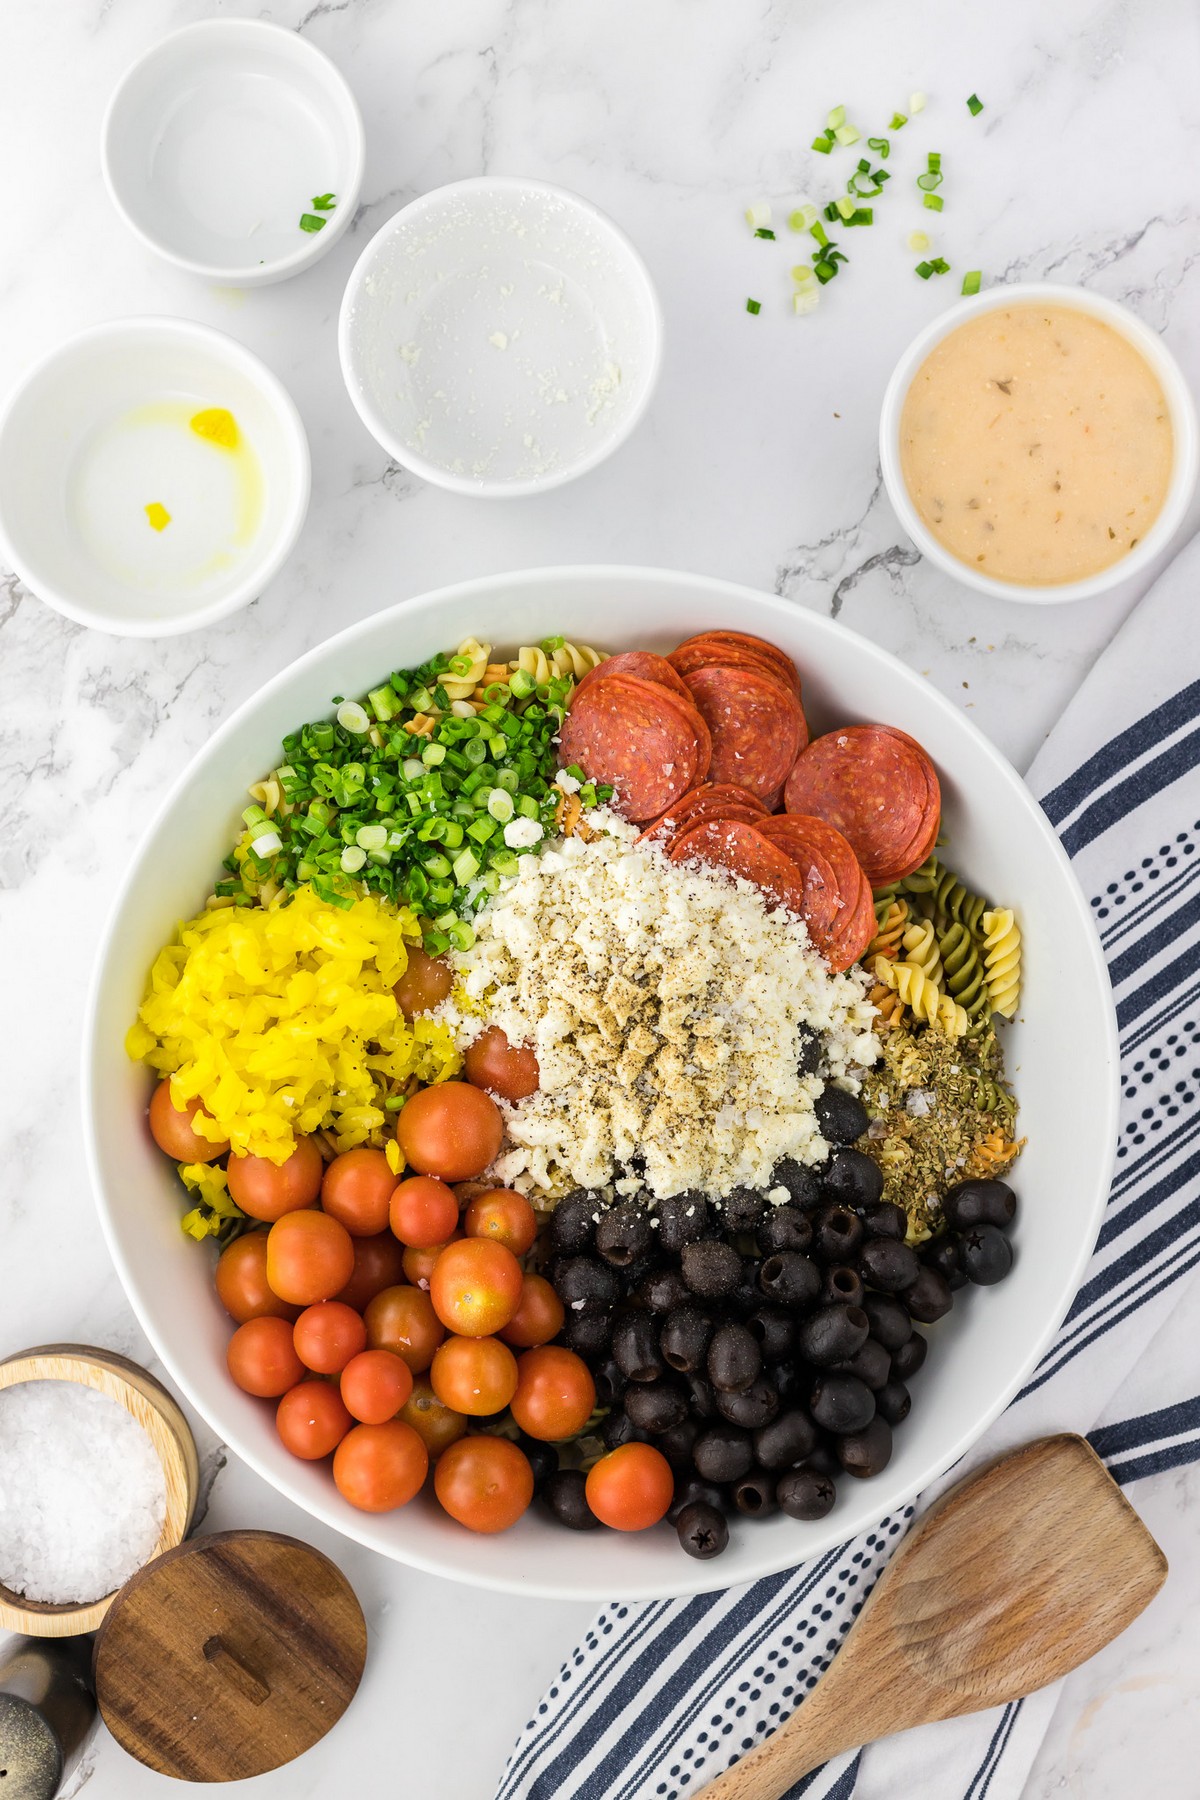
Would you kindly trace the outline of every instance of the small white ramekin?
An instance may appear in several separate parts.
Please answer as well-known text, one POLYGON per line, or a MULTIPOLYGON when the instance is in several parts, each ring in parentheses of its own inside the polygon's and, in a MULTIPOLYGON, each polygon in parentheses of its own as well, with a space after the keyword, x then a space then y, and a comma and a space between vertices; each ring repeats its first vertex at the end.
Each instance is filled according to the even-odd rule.
POLYGON ((930 562, 967 587, 997 598, 1044 605, 1094 598, 1139 574, 1167 547, 1183 520, 1195 491, 1200 463, 1196 409, 1181 368, 1158 335, 1121 304, 1076 286, 1045 283, 1014 283, 997 287, 955 304, 917 335, 900 359, 888 383, 881 409, 879 446, 883 478, 890 501, 906 533, 930 562), (1171 479, 1161 511, 1140 542, 1128 554, 1094 576, 1068 583, 1037 585, 1005 581, 983 575, 948 551, 923 523, 908 492, 901 467, 900 426, 905 399, 914 376, 933 348, 966 321, 990 310, 1038 301, 1071 307, 1102 320, 1124 336, 1141 352, 1161 383, 1171 416, 1175 454, 1171 479))
POLYGON ((662 363, 662 312, 649 272, 627 236, 594 205, 568 191, 534 180, 489 176, 464 180, 424 194, 387 221, 365 247, 347 283, 339 320, 339 355, 349 396, 372 437, 398 462, 428 482, 457 493, 490 498, 534 495, 568 482, 597 466, 625 442, 648 408, 662 363))
POLYGON ((184 27, 153 45, 129 67, 110 99, 101 133, 102 172, 113 204, 143 243, 176 266, 211 281, 239 287, 275 283, 319 261, 348 230, 358 205, 365 163, 365 133, 359 109, 349 85, 330 59, 297 33, 259 19, 210 19, 184 27), (313 211, 313 200, 330 192, 336 198, 332 209, 313 211), (304 214, 325 220, 319 230, 300 229, 304 214))

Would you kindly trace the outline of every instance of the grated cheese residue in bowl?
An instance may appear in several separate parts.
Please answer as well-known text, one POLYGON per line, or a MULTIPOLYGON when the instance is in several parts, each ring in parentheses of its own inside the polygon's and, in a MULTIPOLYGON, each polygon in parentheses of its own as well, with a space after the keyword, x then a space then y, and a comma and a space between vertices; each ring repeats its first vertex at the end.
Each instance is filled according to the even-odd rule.
POLYGON ((823 1082, 797 1070, 798 1026, 805 1021, 824 1035, 829 1073, 851 1085, 878 1054, 866 977, 859 970, 833 976, 811 947, 803 923, 782 910, 768 912, 759 889, 721 873, 674 865, 618 819, 592 815, 608 833, 587 844, 570 837, 520 861, 518 874, 478 916, 474 948, 454 957, 464 1004, 450 1009, 463 1043, 491 1024, 535 1049, 541 1073, 540 1091, 506 1110, 507 1136, 491 1173, 506 1184, 554 1198, 574 1187, 603 1188, 636 1157, 648 1194, 660 1197, 693 1188, 720 1195, 737 1186, 766 1188, 779 1160, 820 1161, 827 1149, 813 1110, 823 1082))

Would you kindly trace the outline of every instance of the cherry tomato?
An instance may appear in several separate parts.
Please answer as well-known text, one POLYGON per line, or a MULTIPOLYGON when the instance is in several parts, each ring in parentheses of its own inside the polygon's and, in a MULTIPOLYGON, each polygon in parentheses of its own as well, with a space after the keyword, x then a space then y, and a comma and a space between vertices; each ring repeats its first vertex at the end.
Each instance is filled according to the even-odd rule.
POLYGON ((430 1284, 430 1297, 437 1316, 447 1328, 465 1336, 484 1337, 501 1329, 512 1319, 522 1294, 522 1271, 514 1255, 501 1244, 468 1238, 448 1245, 436 1262, 430 1284))
POLYGON ((337 1300, 326 1300, 310 1306, 302 1312, 293 1327, 293 1338, 297 1354, 308 1370, 325 1375, 339 1374, 366 1345, 366 1328, 361 1317, 354 1309, 337 1300))
POLYGON ((264 1316, 252 1319, 240 1325, 230 1340, 227 1351, 227 1364, 234 1383, 245 1392, 260 1397, 276 1397, 284 1394, 305 1378, 306 1370, 293 1345, 291 1325, 282 1318, 264 1316))
POLYGON ((389 1230, 373 1237, 353 1239, 354 1255, 354 1270, 346 1285, 334 1298, 362 1312, 373 1298, 385 1288, 398 1284, 404 1279, 403 1250, 389 1230))
POLYGON ((534 1273, 524 1273, 521 1296, 516 1312, 499 1334, 505 1342, 519 1348, 530 1348, 548 1343, 562 1329, 565 1315, 563 1305, 552 1285, 546 1278, 534 1273))
POLYGON ((463 1436, 468 1425, 465 1415, 446 1406, 436 1395, 427 1377, 419 1376, 414 1379, 412 1395, 401 1410, 400 1416, 415 1429, 422 1438, 432 1458, 436 1458, 452 1443, 463 1436))
POLYGON ((284 1445, 292 1454, 304 1460, 318 1460, 330 1454, 352 1426, 353 1421, 342 1401, 337 1387, 329 1382, 314 1379, 301 1382, 286 1393, 280 1401, 276 1416, 277 1430, 284 1445))
POLYGON ((215 1272, 215 1282, 218 1295, 227 1312, 240 1324, 259 1317, 276 1317, 290 1321, 296 1318, 299 1309, 282 1300, 271 1291, 267 1279, 267 1231, 254 1230, 234 1239, 221 1254, 215 1272))
POLYGON ((343 1401, 354 1419, 376 1425, 396 1416, 405 1405, 413 1391, 413 1376, 406 1363, 391 1350, 367 1349, 352 1357, 341 1372, 340 1389, 343 1401))
POLYGON ((660 1451, 647 1444, 631 1441, 601 1457, 588 1473, 585 1490, 587 1503, 601 1522, 615 1529, 633 1531, 645 1529, 662 1519, 671 1503, 674 1483, 670 1465, 660 1451))
POLYGON ((499 1152, 503 1131, 503 1118, 491 1097, 466 1082, 448 1081, 418 1091, 402 1108, 397 1118, 396 1139, 408 1163, 420 1174, 435 1175, 450 1183, 477 1178, 499 1152))
POLYGON ((451 968, 444 960, 429 956, 422 948, 406 945, 407 967, 392 991, 403 1015, 410 1020, 419 1013, 433 1011, 450 993, 453 980, 451 968))
POLYGON ((287 1213, 272 1226, 268 1234, 267 1271, 270 1287, 281 1299, 306 1307, 320 1300, 332 1299, 350 1280, 354 1266, 353 1242, 343 1226, 336 1220, 318 1211, 305 1210, 287 1213))
POLYGON ((509 1440, 482 1434, 463 1438, 446 1449, 437 1462, 434 1475, 435 1494, 445 1511, 467 1528, 482 1533, 497 1533, 513 1525, 529 1506, 533 1492, 533 1472, 523 1452, 509 1440))
POLYGON ((451 1336, 435 1352, 430 1371, 430 1382, 437 1397, 446 1406, 468 1416, 491 1416, 503 1410, 512 1398, 517 1386, 518 1366, 511 1350, 494 1337, 475 1338, 451 1336))
POLYGON ((588 1367, 576 1353, 563 1347, 547 1345, 529 1350, 519 1358, 517 1388, 511 1402, 513 1416, 520 1428, 530 1436, 543 1441, 560 1441, 574 1436, 580 1431, 595 1407, 595 1385, 588 1367))
POLYGON ((364 1315, 370 1347, 388 1349, 401 1357, 415 1375, 429 1367, 436 1349, 446 1335, 445 1329, 435 1314, 429 1294, 420 1288, 396 1284, 382 1291, 369 1303, 364 1315))
POLYGON ((400 1242, 410 1247, 421 1249, 445 1243, 455 1234, 459 1221, 458 1203, 452 1190, 445 1182, 429 1176, 415 1176, 400 1182, 391 1197, 389 1216, 391 1230, 400 1242))
POLYGON ((512 1047, 504 1031, 494 1026, 487 1029, 468 1046, 464 1058, 464 1071, 469 1082, 508 1101, 518 1101, 535 1093, 540 1086, 540 1070, 534 1051, 525 1045, 512 1047))
POLYGON ((387 1229, 389 1201, 398 1181, 382 1151, 362 1146, 339 1155, 325 1167, 320 1189, 322 1209, 338 1220, 354 1237, 370 1237, 387 1229))
POLYGON ((272 1223, 290 1212, 312 1206, 319 1195, 324 1165, 315 1138, 300 1137, 287 1160, 281 1165, 259 1156, 232 1156, 226 1169, 230 1194, 241 1210, 257 1220, 272 1223))
MULTIPOLYGON (((403 1271, 407 1280, 428 1290, 434 1266, 446 1244, 442 1243, 424 1248, 406 1248, 403 1252, 403 1271)), ((463 1234, 456 1230, 446 1242, 460 1241, 463 1234)))
POLYGON ((177 1108, 172 1100, 169 1076, 158 1084, 149 1104, 148 1118, 151 1134, 159 1148, 175 1161, 191 1163, 208 1163, 223 1155, 230 1147, 228 1141, 214 1141, 199 1135, 193 1128, 193 1119, 202 1109, 198 1098, 189 1101, 183 1109, 177 1108))
POLYGON ((487 1239, 502 1244, 520 1258, 533 1246, 537 1232, 537 1222, 532 1206, 523 1195, 504 1189, 492 1189, 470 1200, 463 1222, 467 1237, 487 1239))
POLYGON ((393 1419, 384 1423, 355 1425, 339 1443, 333 1457, 334 1482, 345 1499, 359 1510, 377 1513, 394 1510, 408 1503, 419 1490, 428 1471, 429 1457, 421 1437, 405 1422, 393 1419))

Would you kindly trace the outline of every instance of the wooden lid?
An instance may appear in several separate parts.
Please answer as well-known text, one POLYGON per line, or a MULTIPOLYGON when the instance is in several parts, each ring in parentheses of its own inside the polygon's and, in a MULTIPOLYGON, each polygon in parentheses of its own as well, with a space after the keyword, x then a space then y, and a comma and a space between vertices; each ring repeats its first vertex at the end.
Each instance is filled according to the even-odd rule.
POLYGON ((95 1640, 95 1683, 100 1712, 113 1736, 135 1759, 162 1774, 190 1781, 225 1781, 258 1775, 288 1762, 315 1744, 340 1718, 357 1690, 365 1663, 367 1636, 363 1612, 345 1577, 325 1555, 296 1540, 266 1531, 233 1531, 197 1538, 166 1554, 133 1577, 114 1599, 95 1640))

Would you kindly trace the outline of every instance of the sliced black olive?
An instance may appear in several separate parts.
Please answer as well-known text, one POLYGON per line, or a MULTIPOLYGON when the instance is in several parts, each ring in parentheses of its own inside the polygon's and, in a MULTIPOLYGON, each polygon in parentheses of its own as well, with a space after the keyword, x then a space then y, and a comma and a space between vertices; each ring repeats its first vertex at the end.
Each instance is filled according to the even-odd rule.
POLYGON ((682 1423, 687 1418, 688 1404, 686 1396, 677 1387, 664 1381, 631 1384, 624 1397, 624 1410, 635 1428, 653 1434, 658 1434, 682 1423))
POLYGON ((775 1494, 776 1481, 773 1475, 762 1469, 752 1469, 749 1473, 733 1483, 731 1492, 734 1504, 738 1511, 749 1517, 765 1517, 777 1510, 775 1494))
POLYGON ((759 1375, 763 1363, 759 1341, 744 1323, 727 1322, 716 1327, 708 1348, 706 1365, 709 1378, 717 1392, 740 1392, 748 1388, 759 1375))
POLYGON ((867 1236, 878 1236, 904 1241, 908 1227, 907 1214, 903 1208, 892 1203, 884 1202, 868 1207, 863 1213, 863 1222, 867 1236))
POLYGON ((808 1250, 812 1242, 813 1228, 811 1217, 791 1202, 770 1208, 756 1230, 756 1240, 759 1251, 764 1256, 778 1251, 789 1250, 803 1252, 808 1250))
POLYGON ((548 1228, 550 1247, 556 1255, 571 1256, 587 1252, 592 1247, 595 1227, 594 1216, 601 1208, 602 1203, 596 1194, 584 1189, 575 1189, 560 1200, 551 1215, 548 1228))
POLYGON ((909 1314, 901 1301, 884 1294, 869 1292, 864 1295, 862 1305, 869 1322, 871 1335, 877 1339, 892 1353, 912 1335, 912 1324, 909 1314))
POLYGON ((890 1238, 874 1237, 866 1239, 858 1253, 858 1267, 867 1285, 889 1292, 902 1292, 916 1281, 921 1266, 915 1252, 908 1246, 890 1238))
POLYGON ((876 1411, 893 1426, 900 1424, 907 1416, 911 1408, 911 1398, 907 1388, 902 1382, 893 1378, 876 1392, 876 1411))
POLYGON ((860 1274, 854 1267, 847 1265, 836 1265, 826 1268, 820 1297, 822 1304, 839 1304, 861 1306, 865 1297, 864 1285, 860 1274))
POLYGON ((715 1395, 715 1407, 721 1417, 745 1430, 755 1430, 770 1422, 778 1413, 781 1403, 779 1394, 774 1384, 765 1377, 759 1377, 747 1389, 735 1392, 717 1391, 715 1395))
POLYGON ((790 1356, 795 1343, 796 1320, 784 1309, 760 1304, 745 1320, 745 1325, 759 1343, 763 1364, 773 1365, 790 1356))
POLYGON ((657 1236, 662 1252, 669 1254, 679 1254, 686 1244, 700 1241, 710 1231, 710 1220, 707 1202, 702 1194, 690 1190, 659 1200, 657 1208, 659 1226, 657 1236))
POLYGON ((814 1222, 814 1254, 824 1262, 841 1264, 850 1261, 862 1242, 864 1234, 862 1222, 848 1206, 836 1204, 824 1206, 816 1215, 814 1222))
MULTIPOLYGON (((904 1303, 912 1318, 918 1322, 928 1324, 936 1322, 952 1309, 953 1297, 948 1281, 934 1268, 926 1264, 921 1267, 917 1280, 904 1291, 904 1303)), ((1007 1239, 1000 1238, 1008 1249, 1007 1239)), ((978 1228, 992 1230, 996 1228, 978 1228)))
POLYGON ((595 1247, 598 1255, 615 1268, 626 1269, 650 1251, 654 1235, 649 1214, 645 1207, 627 1198, 602 1213, 595 1229, 595 1247))
POLYGON ((815 1103, 815 1115, 822 1135, 834 1146, 851 1145, 864 1135, 868 1128, 869 1120, 865 1107, 859 1099, 840 1087, 829 1083, 815 1103))
POLYGON ((806 1211, 819 1203, 820 1194, 818 1178, 813 1169, 788 1158, 776 1164, 768 1187, 783 1187, 790 1196, 791 1203, 806 1211))
POLYGON ((822 1307, 811 1313, 801 1322, 797 1334, 797 1349, 807 1362, 819 1367, 829 1367, 854 1355, 868 1337, 870 1327, 867 1314, 862 1308, 837 1305, 822 1307))
POLYGON ((970 1180, 955 1185, 945 1195, 942 1202, 943 1214, 951 1230, 962 1230, 978 1224, 989 1224, 1003 1229, 1012 1223, 1016 1210, 1016 1195, 1008 1184, 998 1180, 970 1180))
POLYGON ((763 1218, 768 1208, 768 1203, 764 1195, 756 1190, 740 1187, 732 1190, 720 1202, 721 1221, 727 1231, 733 1233, 752 1231, 763 1218))
POLYGON ((664 1365, 659 1352, 657 1333, 654 1322, 648 1314, 630 1311, 617 1319, 612 1332, 612 1355, 622 1373, 632 1382, 649 1382, 663 1375, 664 1365))
POLYGON ((1013 1254, 1011 1242, 997 1226, 982 1222, 962 1232, 960 1238, 960 1255, 962 1266, 969 1280, 979 1285, 993 1285, 1006 1277, 1012 1268, 1013 1254))
POLYGON ((875 1415, 875 1404, 873 1392, 855 1376, 830 1371, 822 1374, 812 1388, 809 1397, 809 1410, 816 1423, 837 1434, 861 1431, 875 1415))
POLYGON ((884 1182, 882 1170, 873 1158, 860 1150, 848 1147, 841 1147, 835 1151, 821 1176, 822 1191, 830 1199, 848 1206, 860 1209, 875 1205, 881 1198, 884 1182))
POLYGON ((682 1507, 675 1521, 680 1544, 689 1555, 701 1560, 707 1560, 723 1552, 728 1542, 728 1525, 722 1512, 712 1505, 701 1501, 694 1501, 682 1507))
POLYGON ((892 1352, 892 1377, 907 1382, 922 1366, 927 1356, 927 1340, 914 1329, 908 1339, 892 1352))
POLYGON ((892 1432, 887 1420, 877 1413, 862 1430, 840 1436, 837 1441, 837 1450, 843 1469, 852 1476, 866 1478, 879 1473, 889 1461, 892 1453, 892 1432))
POLYGON ((753 1449, 756 1462, 764 1468, 773 1469, 789 1468, 802 1461, 812 1453, 817 1443, 817 1430, 806 1411, 796 1408, 791 1408, 757 1430, 753 1437, 753 1449))
POLYGON ((792 1518, 808 1521, 819 1520, 828 1514, 836 1501, 836 1487, 831 1475, 809 1468, 790 1471, 779 1478, 776 1487, 776 1499, 780 1508, 792 1518))
POLYGON ((712 1321, 693 1307, 684 1305, 674 1309, 664 1321, 660 1329, 659 1340, 661 1354, 666 1364, 679 1373, 691 1373, 703 1367, 713 1329, 712 1321))
POLYGON ((558 1470, 548 1478, 543 1491, 543 1498, 556 1519, 562 1524, 573 1530, 586 1530, 597 1528, 600 1522, 586 1501, 586 1478, 581 1470, 558 1470))
POLYGON ((738 1479, 749 1471, 753 1460, 750 1439, 746 1432, 726 1422, 709 1425, 697 1439, 693 1454, 695 1469, 702 1479, 718 1483, 728 1483, 738 1479))
POLYGON ((703 1298, 717 1298, 729 1294, 739 1282, 742 1272, 742 1260, 733 1246, 716 1239, 711 1238, 685 1245, 681 1254, 681 1268, 684 1280, 691 1291, 703 1298))
POLYGON ((774 1253, 763 1260, 758 1271, 758 1285, 767 1298, 782 1305, 796 1307, 810 1304, 816 1297, 821 1285, 821 1277, 816 1264, 801 1252, 783 1251, 774 1253))
POLYGON ((553 1270, 553 1284, 558 1295, 567 1309, 594 1311, 604 1310, 614 1305, 620 1295, 620 1283, 616 1272, 602 1261, 585 1255, 573 1255, 565 1258, 555 1264, 553 1270))

